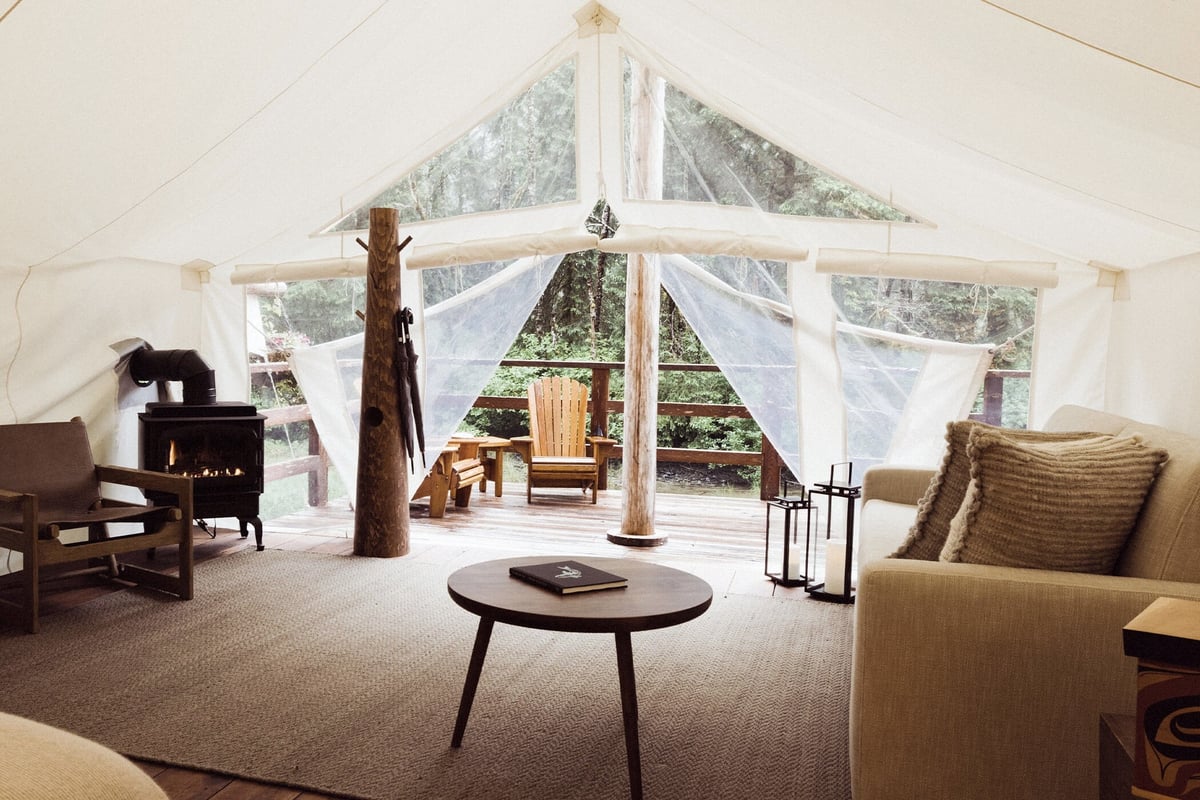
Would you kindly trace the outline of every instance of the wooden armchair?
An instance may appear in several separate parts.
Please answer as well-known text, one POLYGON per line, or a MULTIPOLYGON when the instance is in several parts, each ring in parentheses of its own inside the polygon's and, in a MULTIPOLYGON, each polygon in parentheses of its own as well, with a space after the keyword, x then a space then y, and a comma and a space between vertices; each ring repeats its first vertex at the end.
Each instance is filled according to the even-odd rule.
POLYGON ((586 421, 589 390, 584 384, 567 378, 551 377, 537 380, 527 388, 530 420, 530 435, 511 439, 512 445, 527 465, 527 502, 532 502, 532 487, 579 487, 585 492, 591 487, 591 503, 596 503, 596 492, 601 484, 601 470, 606 469, 607 459, 616 440, 586 435, 586 421))
POLYGON ((69 422, 0 425, 0 546, 21 554, 22 570, 4 577, 3 586, 19 585, 20 601, 0 597, 0 617, 22 624, 31 633, 38 632, 39 592, 43 566, 101 559, 105 564, 67 573, 106 572, 111 576, 190 599, 193 593, 192 508, 192 478, 127 468, 95 465, 84 423, 77 417, 69 422), (117 554, 178 544, 178 575, 118 562, 117 554), (142 505, 101 497, 101 482, 166 492, 178 498, 176 506, 142 505), (137 523, 142 531, 110 536, 107 523, 137 523), (60 540, 60 531, 87 528, 87 540, 70 543, 60 540))

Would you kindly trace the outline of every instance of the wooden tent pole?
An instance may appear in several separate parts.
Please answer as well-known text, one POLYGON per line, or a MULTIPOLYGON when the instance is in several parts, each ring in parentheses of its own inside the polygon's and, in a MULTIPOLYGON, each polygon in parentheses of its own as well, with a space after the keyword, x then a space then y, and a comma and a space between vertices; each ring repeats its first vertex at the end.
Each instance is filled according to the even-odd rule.
POLYGON ((395 366, 397 341, 394 318, 401 305, 398 235, 398 211, 390 208, 371 208, 370 213, 367 295, 362 373, 361 406, 353 551, 357 556, 394 557, 406 555, 409 550, 408 470, 405 458, 404 436, 408 435, 399 418, 399 382, 395 366))
MULTIPOLYGON (((658 356, 660 279, 657 257, 630 255, 627 265, 624 453, 623 462, 621 530, 608 533, 609 541, 634 546, 656 546, 666 542, 666 535, 657 535, 654 527, 657 451, 658 356)), ((663 121, 661 115, 665 83, 647 70, 633 80, 632 119, 632 149, 637 164, 635 168, 635 194, 644 199, 662 199, 663 121)))
POLYGON ((657 390, 659 273, 656 260, 640 255, 630 255, 627 270, 625 398, 621 531, 607 534, 610 541, 637 546, 650 546, 665 543, 666 536, 656 536, 654 527, 657 450, 657 390))

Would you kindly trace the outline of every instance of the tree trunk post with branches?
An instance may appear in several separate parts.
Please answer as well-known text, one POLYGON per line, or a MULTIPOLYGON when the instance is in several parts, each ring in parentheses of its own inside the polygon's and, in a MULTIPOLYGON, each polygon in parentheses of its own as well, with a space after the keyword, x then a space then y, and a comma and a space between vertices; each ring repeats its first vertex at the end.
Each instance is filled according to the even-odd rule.
POLYGON ((398 240, 398 212, 391 208, 371 208, 370 213, 367 294, 363 353, 361 405, 353 554, 377 557, 405 556, 409 550, 408 470, 406 465, 404 436, 409 435, 399 412, 400 387, 397 369, 395 318, 400 308, 400 264, 398 240))

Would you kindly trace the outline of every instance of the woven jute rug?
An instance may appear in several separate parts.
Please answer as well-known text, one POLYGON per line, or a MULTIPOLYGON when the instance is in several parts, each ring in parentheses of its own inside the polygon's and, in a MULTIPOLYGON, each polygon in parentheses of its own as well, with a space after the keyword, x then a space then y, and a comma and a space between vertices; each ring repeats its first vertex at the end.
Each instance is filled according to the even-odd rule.
MULTIPOLYGON (((384 560, 280 551, 235 553, 197 566, 196 599, 185 603, 138 591, 119 592, 45 620, 38 636, 0 628, 0 709, 71 730, 135 757, 362 798, 623 798, 628 788, 615 653, 611 635, 554 633, 497 625, 463 745, 455 751, 449 743, 478 618, 455 606, 445 589, 450 568, 400 559, 384 560)), ((717 594, 708 613, 682 626, 633 634, 645 795, 658 800, 777 797, 849 799, 847 723, 853 608, 817 602, 717 594)))

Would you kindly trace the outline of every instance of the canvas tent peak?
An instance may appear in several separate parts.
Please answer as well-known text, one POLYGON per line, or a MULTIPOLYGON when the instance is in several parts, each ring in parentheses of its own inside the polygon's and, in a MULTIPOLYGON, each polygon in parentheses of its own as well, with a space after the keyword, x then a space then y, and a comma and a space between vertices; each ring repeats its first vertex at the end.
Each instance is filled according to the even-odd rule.
MULTIPOLYGON (((20 124, 5 128, 5 149, 23 156, 4 168, 0 265, 87 263, 123 256, 178 264, 198 256, 212 262, 298 260, 331 253, 308 235, 335 211, 320 188, 366 186, 381 174, 437 151, 478 112, 493 108, 545 53, 568 56, 566 39, 582 49, 580 21, 549 0, 529 0, 498 15, 479 15, 468 0, 450 0, 421 10, 367 1, 318 5, 288 26, 278 26, 276 3, 229 6, 198 13, 184 3, 133 21, 134 10, 92 9, 61 20, 40 4, 21 3, 5 18, 0 71, 15 78, 0 89, 0 102, 20 124), (323 126, 309 124, 333 104, 364 108, 369 91, 353 78, 363 74, 412 74, 420 70, 421 82, 394 82, 370 127, 327 114, 323 126), (147 32, 187 32, 151 37, 136 63, 95 71, 105 48, 147 32), (72 213, 63 217, 49 211, 71 186, 72 213), (152 82, 122 79, 133 70, 152 82)), ((584 20, 604 11, 611 37, 640 57, 653 51, 659 71, 741 122, 857 185, 878 192, 895 185, 897 201, 927 217, 951 208, 996 231, 1077 258, 1139 267, 1198 251, 1200 214, 1193 199, 1200 165, 1194 132, 1200 122, 1195 49, 1183 34, 1200 24, 1196 5, 1160 1, 1138 13, 1111 3, 1100 16, 1078 0, 957 4, 910 0, 880 9, 801 2, 749 9, 714 0, 609 1, 585 6, 584 20)))
POLYGON ((593 0, 575 12, 574 16, 579 24, 579 38, 585 38, 603 33, 615 33, 621 19, 598 2, 593 0))

